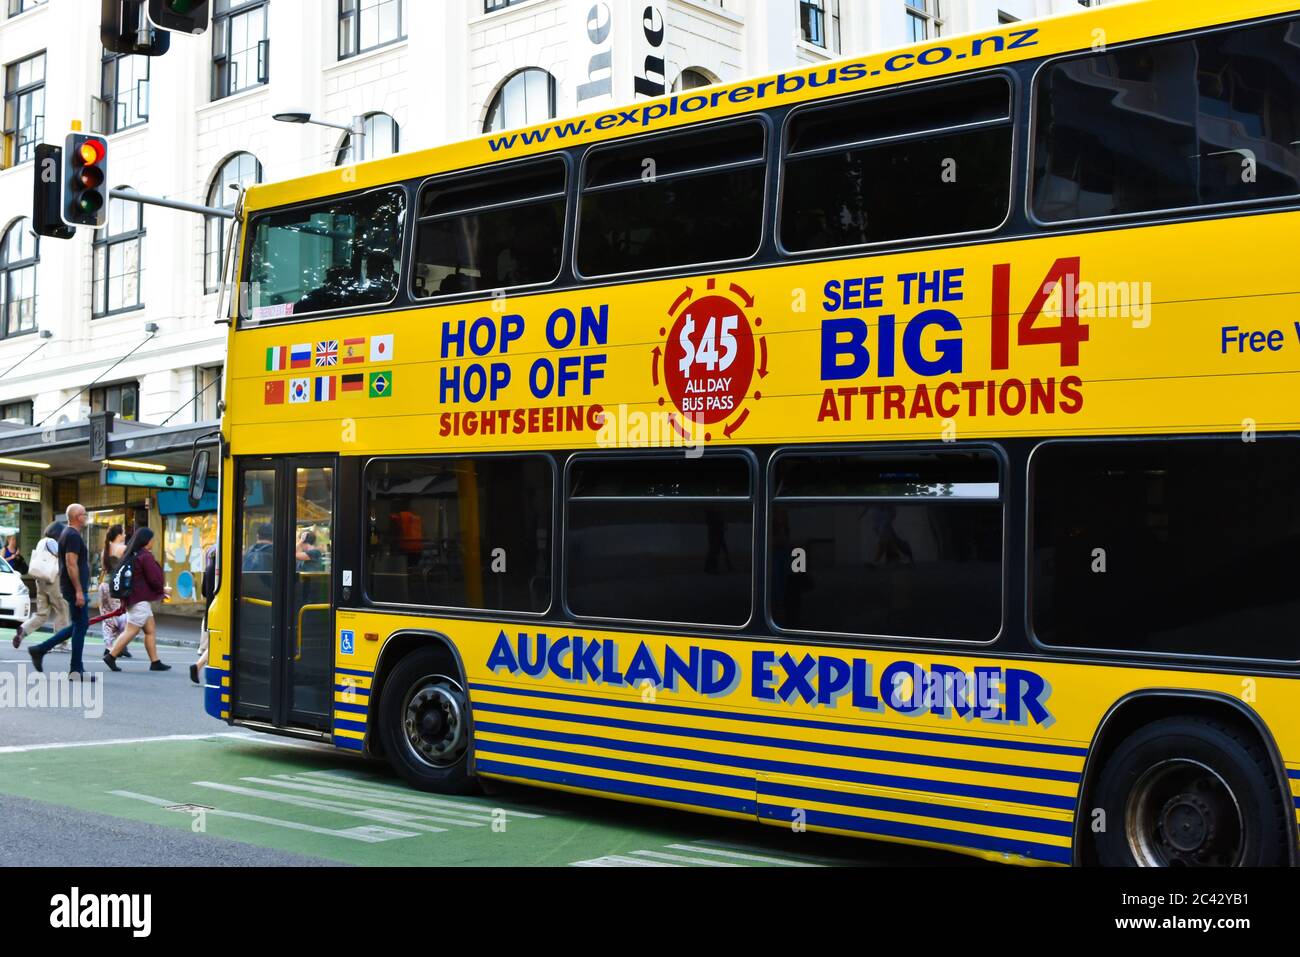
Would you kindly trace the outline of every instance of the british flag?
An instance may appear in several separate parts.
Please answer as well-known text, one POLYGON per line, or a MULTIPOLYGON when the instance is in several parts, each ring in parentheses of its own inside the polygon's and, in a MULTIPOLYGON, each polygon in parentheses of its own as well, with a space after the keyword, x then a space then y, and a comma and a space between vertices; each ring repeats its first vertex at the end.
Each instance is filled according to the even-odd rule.
POLYGON ((315 349, 315 367, 332 367, 338 365, 338 340, 333 340, 317 342, 315 349))

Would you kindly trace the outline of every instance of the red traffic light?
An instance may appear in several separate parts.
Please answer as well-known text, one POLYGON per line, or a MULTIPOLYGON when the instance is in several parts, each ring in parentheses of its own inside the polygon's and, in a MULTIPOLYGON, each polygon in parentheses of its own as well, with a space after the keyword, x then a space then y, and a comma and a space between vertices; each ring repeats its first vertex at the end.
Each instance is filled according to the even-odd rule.
POLYGON ((98 164, 107 156, 107 149, 106 144, 103 140, 87 139, 81 145, 76 154, 76 158, 82 165, 91 166, 98 164))

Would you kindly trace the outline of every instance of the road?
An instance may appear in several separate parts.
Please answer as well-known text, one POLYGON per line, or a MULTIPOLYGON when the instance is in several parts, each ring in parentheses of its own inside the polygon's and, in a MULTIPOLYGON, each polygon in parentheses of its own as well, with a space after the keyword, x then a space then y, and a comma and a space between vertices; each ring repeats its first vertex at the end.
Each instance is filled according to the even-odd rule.
MULTIPOLYGON (((164 646, 160 652, 175 670, 150 673, 141 648, 119 675, 103 672, 100 644, 87 645, 86 666, 99 674, 94 693, 70 707, 31 707, 28 699, 0 703, 0 866, 478 865, 483 866, 702 866, 973 865, 972 859, 934 851, 810 834, 668 810, 514 786, 471 797, 443 797, 410 791, 384 765, 324 746, 248 732, 213 721, 201 711, 200 691, 187 677, 191 649, 164 646)), ((0 639, 0 680, 18 686, 30 671, 28 654, 12 649, 6 629, 0 639)), ((47 671, 65 670, 68 657, 55 653, 46 659, 47 671)))

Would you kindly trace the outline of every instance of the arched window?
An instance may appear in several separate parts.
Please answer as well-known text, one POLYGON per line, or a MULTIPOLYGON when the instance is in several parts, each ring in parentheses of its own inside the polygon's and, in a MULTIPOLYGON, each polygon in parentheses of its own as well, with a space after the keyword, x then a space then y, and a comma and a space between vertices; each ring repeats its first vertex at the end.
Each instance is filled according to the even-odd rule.
POLYGON ((672 85, 672 92, 679 92, 712 85, 715 81, 707 74, 701 70, 693 68, 686 68, 672 85))
MULTIPOLYGON (((225 160, 215 175, 207 195, 207 205, 215 208, 234 209, 238 196, 230 187, 236 185, 245 188, 262 181, 262 165, 251 153, 243 152, 234 154, 225 160)), ((216 292, 220 287, 222 270, 225 258, 229 221, 219 217, 208 217, 205 222, 204 286, 206 293, 216 292)))
POLYGON ((142 206, 138 203, 113 198, 110 202, 106 227, 96 232, 93 244, 92 316, 99 317, 136 309, 143 305, 141 286, 143 263, 142 249, 144 233, 142 217, 142 206))
POLYGON ((491 101, 484 124, 484 132, 489 132, 532 125, 556 117, 557 85, 554 76, 541 68, 527 68, 514 73, 501 86, 491 101))
POLYGON ((24 217, 13 221, 0 240, 0 339, 36 330, 36 267, 39 261, 39 241, 32 231, 30 220, 24 217))
POLYGON ((400 126, 390 115, 380 112, 366 114, 363 121, 365 134, 359 156, 353 146, 351 133, 345 134, 336 157, 336 166, 344 166, 393 155, 400 151, 400 126))

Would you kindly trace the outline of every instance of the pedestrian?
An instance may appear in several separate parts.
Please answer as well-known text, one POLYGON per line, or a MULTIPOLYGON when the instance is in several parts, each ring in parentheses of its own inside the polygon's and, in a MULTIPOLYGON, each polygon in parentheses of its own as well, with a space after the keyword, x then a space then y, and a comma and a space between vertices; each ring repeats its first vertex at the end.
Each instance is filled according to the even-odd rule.
MULTIPOLYGON (((102 615, 108 610, 101 601, 106 594, 116 607, 121 605, 119 600, 111 598, 111 574, 108 570, 111 562, 114 569, 119 566, 127 547, 126 534, 123 526, 115 523, 108 530, 101 556, 101 568, 104 572, 101 576, 100 593, 101 597, 100 614, 102 615), (104 589, 104 581, 109 581, 110 589, 104 589)), ((124 650, 119 657, 127 659, 133 658, 129 650, 124 650)), ((112 620, 120 624, 124 620, 120 617, 112 620)), ((102 624, 106 630, 111 622, 106 621, 102 624)), ((106 640, 105 648, 111 647, 112 643, 106 640)))
POLYGON ((71 638, 71 660, 68 675, 81 680, 94 680, 94 676, 86 677, 82 656, 86 633, 89 626, 89 610, 86 588, 90 581, 89 554, 82 532, 89 520, 87 511, 81 504, 73 504, 67 508, 67 526, 60 535, 58 549, 60 590, 69 607, 70 624, 45 642, 28 650, 37 672, 43 671, 42 660, 55 646, 71 638))
MULTIPOLYGON (((104 560, 102 575, 98 589, 99 608, 104 647, 108 649, 113 647, 126 628, 126 614, 121 600, 113 597, 111 591, 111 585, 113 574, 120 565, 120 558, 110 555, 104 560)), ((130 657, 124 652, 122 657, 130 657)))
POLYGON ((209 622, 208 617, 211 605, 215 597, 217 581, 218 544, 212 544, 205 549, 203 555, 203 576, 201 592, 205 602, 205 610, 200 633, 200 642, 198 656, 195 663, 191 664, 189 670, 191 681, 196 684, 201 684, 200 676, 209 659, 209 622))
POLYGON ((103 657, 104 663, 113 671, 120 671, 116 661, 135 635, 143 631, 146 651, 151 661, 150 671, 167 671, 171 668, 158 657, 156 643, 156 621, 150 603, 164 600, 170 595, 170 588, 166 586, 164 574, 149 547, 154 537, 152 529, 143 526, 134 533, 124 555, 120 568, 129 564, 131 568, 131 584, 129 593, 123 600, 126 611, 126 627, 114 646, 105 650, 103 657))
POLYGON ((32 615, 18 627, 13 640, 13 648, 20 648, 23 639, 39 630, 48 620, 55 632, 69 624, 69 614, 67 602, 61 594, 59 568, 58 541, 66 525, 55 520, 46 528, 32 553, 28 571, 36 587, 36 608, 32 615))
POLYGON ((3 558, 18 574, 23 575, 28 574, 28 564, 22 553, 17 535, 9 535, 3 548, 0 552, 3 558))

